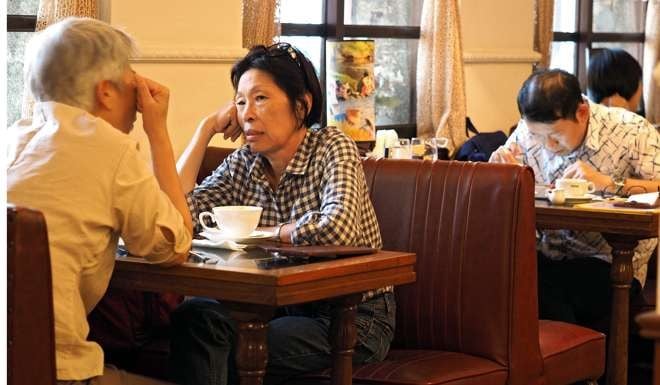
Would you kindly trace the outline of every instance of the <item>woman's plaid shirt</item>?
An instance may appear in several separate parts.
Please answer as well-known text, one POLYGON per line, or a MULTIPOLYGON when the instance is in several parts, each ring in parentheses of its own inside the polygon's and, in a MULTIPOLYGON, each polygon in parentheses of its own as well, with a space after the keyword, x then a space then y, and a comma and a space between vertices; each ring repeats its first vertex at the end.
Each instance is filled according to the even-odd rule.
MULTIPOLYGON (((260 226, 273 226, 284 223, 296 223, 291 242, 298 245, 348 245, 381 248, 382 244, 379 227, 369 195, 360 158, 355 143, 342 132, 334 127, 309 129, 298 150, 284 172, 275 191, 270 187, 265 174, 265 157, 250 151, 247 145, 230 154, 219 167, 187 196, 195 228, 199 229, 198 214, 217 206, 234 205, 250 205, 263 207, 260 226)), ((376 293, 369 293, 368 298, 376 293)))
POLYGON ((362 166, 355 143, 336 128, 328 128, 309 130, 295 155, 288 165, 275 191, 271 189, 265 174, 265 158, 259 154, 251 153, 247 145, 230 154, 217 169, 189 194, 188 201, 196 227, 198 214, 203 211, 211 211, 212 207, 230 205, 250 205, 264 207, 259 226, 273 226, 283 223, 296 223, 296 228, 292 235, 292 243, 300 245, 315 244, 366 246, 380 248, 382 244, 378 225, 373 207, 369 198, 362 166))

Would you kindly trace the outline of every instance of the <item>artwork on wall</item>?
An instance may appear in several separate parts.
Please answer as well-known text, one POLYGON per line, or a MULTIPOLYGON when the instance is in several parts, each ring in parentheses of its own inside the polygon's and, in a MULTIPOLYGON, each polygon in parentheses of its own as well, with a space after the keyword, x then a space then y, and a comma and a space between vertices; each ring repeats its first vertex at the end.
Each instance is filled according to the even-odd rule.
POLYGON ((336 126, 357 142, 375 140, 375 98, 376 84, 374 72, 375 44, 373 40, 347 40, 343 41, 327 41, 326 56, 327 75, 326 79, 328 126, 336 126))

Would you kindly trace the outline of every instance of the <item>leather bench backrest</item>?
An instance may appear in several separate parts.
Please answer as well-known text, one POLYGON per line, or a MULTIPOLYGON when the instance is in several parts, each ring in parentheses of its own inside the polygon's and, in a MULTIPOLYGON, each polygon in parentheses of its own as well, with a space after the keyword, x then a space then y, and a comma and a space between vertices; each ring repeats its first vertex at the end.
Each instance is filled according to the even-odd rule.
POLYGON ((235 150, 234 148, 208 147, 204 156, 202 163, 198 172, 196 181, 199 185, 207 176, 210 176, 213 172, 222 162, 225 158, 235 150))
MULTIPOLYGON (((523 365, 538 376, 542 366, 539 345, 536 275, 534 188, 533 176, 530 169, 517 166, 482 163, 380 159, 363 161, 365 174, 380 227, 385 249, 411 251, 417 254, 416 283, 395 288, 397 300, 397 318, 394 348, 427 349, 461 352, 488 358, 505 366, 523 365)), ((509 384, 529 384, 533 379, 510 379, 509 384)))
POLYGON ((41 212, 19 207, 7 206, 7 259, 7 297, 8 303, 7 312, 8 334, 8 385, 17 385, 36 384, 43 385, 54 385, 56 380, 54 329, 51 268, 47 233, 45 220, 41 212))

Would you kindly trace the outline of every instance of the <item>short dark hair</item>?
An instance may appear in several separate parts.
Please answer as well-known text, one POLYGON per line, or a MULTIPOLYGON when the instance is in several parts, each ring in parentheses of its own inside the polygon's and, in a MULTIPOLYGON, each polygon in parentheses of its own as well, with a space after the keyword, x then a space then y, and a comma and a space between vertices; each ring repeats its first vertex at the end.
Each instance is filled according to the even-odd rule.
POLYGON ((568 119, 575 120, 578 106, 586 101, 583 100, 578 80, 574 75, 559 69, 534 72, 522 85, 517 98, 518 109, 523 119, 543 123, 551 123, 561 119, 568 119))
POLYGON ((305 114, 301 122, 301 126, 310 127, 316 123, 320 123, 323 112, 323 96, 320 84, 313 65, 299 50, 287 43, 282 42, 269 46, 259 45, 252 47, 246 56, 233 65, 231 72, 231 79, 234 90, 236 91, 241 76, 250 69, 257 69, 268 73, 273 79, 277 86, 285 92, 294 112, 296 112, 296 103, 300 102, 304 108, 305 114), (310 107, 304 97, 307 92, 311 94, 312 104, 310 107))
POLYGON ((634 57, 624 50, 620 49, 599 49, 590 60, 588 68, 587 93, 590 99, 598 104, 605 98, 617 93, 627 100, 630 100, 637 90, 642 78, 642 69, 640 65, 634 57))

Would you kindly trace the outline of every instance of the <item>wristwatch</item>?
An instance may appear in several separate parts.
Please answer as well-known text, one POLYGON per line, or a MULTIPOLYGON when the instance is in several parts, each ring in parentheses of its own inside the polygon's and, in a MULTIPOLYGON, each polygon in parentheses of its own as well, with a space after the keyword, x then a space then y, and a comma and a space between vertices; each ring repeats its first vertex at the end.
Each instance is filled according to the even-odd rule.
POLYGON ((273 232, 273 236, 272 238, 274 241, 281 242, 281 230, 284 223, 281 223, 275 226, 275 231, 273 232))
POLYGON ((622 176, 614 176, 616 177, 612 177, 612 181, 616 189, 615 190, 615 195, 620 195, 624 188, 625 184, 626 178, 622 176))

